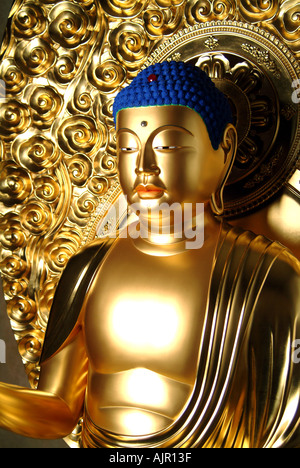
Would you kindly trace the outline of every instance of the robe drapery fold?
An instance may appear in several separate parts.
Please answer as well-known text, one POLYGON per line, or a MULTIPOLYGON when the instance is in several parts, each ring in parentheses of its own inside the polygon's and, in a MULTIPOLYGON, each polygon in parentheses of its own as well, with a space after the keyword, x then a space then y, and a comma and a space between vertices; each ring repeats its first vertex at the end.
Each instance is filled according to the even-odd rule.
POLYGON ((195 447, 211 448, 300 447, 300 364, 294 358, 293 342, 300 337, 300 263, 280 244, 224 223, 215 256, 207 304, 205 323, 200 341, 197 379, 192 396, 177 420, 165 430, 145 437, 128 437, 104 431, 94 425, 86 410, 83 424, 82 447, 167 448, 191 448, 195 447))

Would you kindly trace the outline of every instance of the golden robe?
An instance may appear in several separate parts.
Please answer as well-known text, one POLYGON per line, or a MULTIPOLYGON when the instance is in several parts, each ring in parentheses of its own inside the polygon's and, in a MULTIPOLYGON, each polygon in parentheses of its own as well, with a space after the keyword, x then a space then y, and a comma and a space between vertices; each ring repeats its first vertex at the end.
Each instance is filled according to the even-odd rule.
MULTIPOLYGON (((287 249, 280 244, 224 223, 216 251, 208 296, 205 323, 200 341, 198 371, 192 396, 177 421, 161 432, 141 437, 130 437, 109 433, 94 425, 85 410, 82 433, 82 447, 171 448, 243 448, 300 447, 300 361, 295 344, 300 336, 300 264, 287 249)), ((88 248, 92 252, 88 279, 81 293, 82 299, 90 284, 97 264, 102 254, 98 244, 88 248)), ((88 258, 88 249, 71 262, 70 267, 76 263, 83 265, 83 260, 88 258)), ((64 338, 54 334, 58 347, 64 338)), ((49 329, 55 328, 53 315, 49 329)), ((46 337, 45 355, 51 353, 47 348, 46 337)), ((69 297, 69 304, 73 303, 74 298, 69 297)), ((77 320, 69 316, 70 322, 77 320)))

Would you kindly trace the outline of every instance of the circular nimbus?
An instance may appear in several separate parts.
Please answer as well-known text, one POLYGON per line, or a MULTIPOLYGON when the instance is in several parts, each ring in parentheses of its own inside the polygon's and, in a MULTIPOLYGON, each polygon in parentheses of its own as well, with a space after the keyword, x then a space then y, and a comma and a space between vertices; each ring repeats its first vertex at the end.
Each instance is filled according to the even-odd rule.
POLYGON ((292 101, 293 84, 300 75, 300 65, 296 58, 286 45, 270 34, 259 28, 238 22, 225 21, 198 24, 179 32, 159 45, 148 58, 143 67, 167 60, 178 60, 192 63, 205 70, 215 83, 227 96, 231 105, 238 134, 238 148, 234 166, 224 192, 225 204, 225 216, 230 217, 249 212, 268 200, 279 191, 295 170, 300 148, 299 106, 292 101))

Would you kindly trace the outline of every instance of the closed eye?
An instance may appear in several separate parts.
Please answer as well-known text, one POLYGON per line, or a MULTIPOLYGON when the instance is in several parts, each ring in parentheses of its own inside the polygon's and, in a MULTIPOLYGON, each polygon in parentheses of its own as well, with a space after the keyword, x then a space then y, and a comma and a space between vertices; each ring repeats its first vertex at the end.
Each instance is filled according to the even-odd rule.
POLYGON ((126 152, 133 152, 138 151, 138 149, 133 147, 123 147, 122 146, 121 151, 126 152))
POLYGON ((158 146, 153 149, 158 150, 166 150, 177 149, 181 148, 181 146, 158 146))

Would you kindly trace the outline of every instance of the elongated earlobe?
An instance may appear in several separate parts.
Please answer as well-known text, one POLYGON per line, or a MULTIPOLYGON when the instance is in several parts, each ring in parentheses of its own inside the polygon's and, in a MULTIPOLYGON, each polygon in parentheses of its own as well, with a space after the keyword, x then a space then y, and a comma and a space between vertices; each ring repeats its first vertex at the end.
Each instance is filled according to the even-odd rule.
POLYGON ((227 179, 232 167, 236 153, 237 147, 237 134, 236 129, 232 124, 228 124, 226 128, 225 129, 222 142, 221 141, 221 146, 224 151, 224 165, 229 159, 230 165, 230 169, 228 174, 227 175, 227 179))
POLYGON ((224 210, 224 206, 223 193, 225 185, 227 181, 233 165, 236 153, 237 147, 237 133, 235 128, 232 124, 228 124, 224 132, 223 139, 220 145, 224 152, 224 173, 221 181, 216 191, 212 194, 210 202, 211 208, 213 212, 216 216, 222 216, 224 210))
POLYGON ((210 202, 211 209, 215 216, 222 216, 222 215, 224 211, 223 192, 224 191, 220 192, 213 193, 211 197, 210 202))

